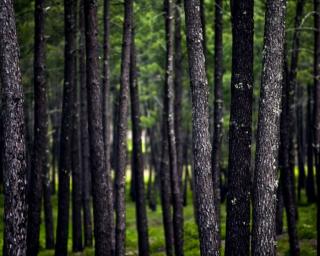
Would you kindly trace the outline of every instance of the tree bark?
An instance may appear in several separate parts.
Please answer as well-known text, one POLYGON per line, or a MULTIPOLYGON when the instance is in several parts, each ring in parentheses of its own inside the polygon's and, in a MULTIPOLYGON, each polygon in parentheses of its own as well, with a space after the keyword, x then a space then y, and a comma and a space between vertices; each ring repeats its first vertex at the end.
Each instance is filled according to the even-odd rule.
POLYGON ((233 46, 232 47, 232 70, 231 93, 230 129, 229 136, 229 159, 228 182, 227 207, 227 212, 226 255, 248 255, 250 243, 250 213, 251 169, 251 147, 252 125, 252 106, 253 80, 253 0, 246 0, 244 1, 231 1, 232 25, 233 46))
POLYGON ((42 180, 43 192, 44 215, 45 219, 45 229, 46 245, 46 249, 54 249, 54 231, 53 216, 53 212, 51 200, 51 194, 52 196, 51 189, 52 189, 49 177, 49 171, 48 158, 46 161, 47 163, 45 167, 45 173, 42 180))
POLYGON ((86 49, 86 77, 87 81, 88 119, 89 138, 90 148, 90 158, 92 178, 92 185, 94 217, 95 255, 112 255, 112 230, 109 229, 110 225, 109 221, 111 216, 108 215, 108 196, 106 192, 108 191, 108 181, 105 166, 104 138, 103 133, 102 106, 102 92, 100 87, 99 78, 98 44, 97 31, 98 27, 97 14, 97 8, 98 2, 95 0, 91 1, 85 1, 85 7, 86 49))
POLYGON ((121 256, 125 254, 125 233, 126 229, 125 200, 125 178, 127 162, 127 152, 128 108, 129 101, 130 57, 132 38, 133 3, 133 0, 125 0, 124 6, 125 6, 123 29, 123 42, 122 47, 121 70, 119 102, 118 121, 118 129, 117 148, 116 155, 117 159, 116 166, 116 255, 121 256))
POLYGON ((283 76, 278 74, 283 74, 285 28, 286 0, 268 0, 266 6, 264 41, 262 77, 260 98, 259 105, 259 110, 255 167, 253 190, 253 220, 252 243, 252 255, 276 255, 276 205, 278 181, 277 178, 279 138, 280 136, 280 118, 281 108, 282 82, 283 76))
POLYGON ((72 131, 73 104, 72 106, 73 92, 76 87, 75 81, 76 49, 76 0, 64 0, 65 44, 65 53, 64 82, 63 102, 62 111, 61 129, 60 148, 59 173, 58 209, 57 238, 55 249, 55 255, 60 256, 67 255, 68 232, 69 220, 70 176, 72 168, 72 149, 71 145, 72 131))
POLYGON ((3 252, 4 256, 19 255, 23 256, 26 255, 27 243, 27 212, 26 189, 27 180, 26 157, 25 134, 24 111, 24 97, 19 64, 19 48, 16 31, 15 16, 13 5, 13 1, 0 1, 0 74, 2 90, 2 111, 4 150, 3 154, 4 188, 4 221, 5 225, 4 230, 4 247, 3 252))
POLYGON ((192 133, 193 139, 192 139, 194 163, 194 192, 196 200, 196 207, 200 240, 200 247, 201 255, 219 255, 219 230, 217 222, 217 215, 214 204, 213 187, 211 164, 211 156, 212 152, 210 140, 209 123, 208 90, 208 86, 205 67, 205 58, 203 46, 203 33, 201 25, 200 8, 200 0, 185 0, 186 23, 187 37, 187 44, 189 60, 189 72, 191 84, 192 104, 192 125, 193 129, 192 133))

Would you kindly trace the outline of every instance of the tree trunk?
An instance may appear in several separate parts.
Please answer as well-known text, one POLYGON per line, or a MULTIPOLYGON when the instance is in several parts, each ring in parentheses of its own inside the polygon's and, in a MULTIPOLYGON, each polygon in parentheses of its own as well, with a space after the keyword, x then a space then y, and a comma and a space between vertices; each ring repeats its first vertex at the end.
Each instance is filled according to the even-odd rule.
POLYGON ((276 255, 276 205, 278 181, 277 179, 278 157, 280 130, 281 96, 283 77, 277 74, 283 74, 284 49, 285 33, 285 26, 286 0, 268 0, 266 6, 263 59, 262 77, 260 98, 259 105, 259 111, 255 167, 253 190, 253 220, 252 243, 252 255, 276 255))
POLYGON ((44 166, 46 174, 43 177, 42 183, 43 189, 43 199, 44 207, 45 227, 46 247, 46 249, 54 249, 54 233, 53 216, 53 212, 51 200, 51 194, 52 196, 51 189, 51 185, 49 177, 49 165, 44 166))
POLYGON ((25 256, 27 247, 27 213, 26 190, 27 179, 26 158, 25 135, 24 112, 24 97, 19 64, 19 47, 16 33, 15 16, 13 5, 13 1, 0 1, 0 72, 2 91, 2 112, 4 149, 3 156, 4 186, 4 221, 5 225, 4 230, 4 249, 3 247, 4 256, 18 255, 25 256))
POLYGON ((92 225, 90 197, 91 194, 90 187, 91 176, 90 167, 89 136, 88 131, 88 114, 87 103, 86 80, 86 69, 85 46, 85 27, 84 4, 84 0, 80 0, 79 21, 79 30, 80 34, 79 41, 79 69, 80 91, 80 123, 81 127, 80 131, 81 149, 82 176, 82 198, 83 214, 84 236, 84 247, 92 247, 93 243, 92 230, 92 225))
POLYGON ((55 255, 60 256, 67 255, 69 215, 70 179, 70 175, 72 168, 72 158, 71 149, 73 106, 72 102, 73 96, 73 92, 76 87, 75 81, 76 49, 76 0, 64 0, 65 34, 65 48, 64 87, 62 113, 61 128, 60 149, 59 172, 58 210, 57 239, 55 250, 55 255))
POLYGON ((127 162, 127 152, 128 108, 129 100, 130 56, 132 40, 132 31, 133 9, 133 0, 125 0, 125 7, 123 29, 123 39, 121 63, 120 93, 119 96, 118 126, 118 133, 116 157, 117 157, 116 168, 116 255, 121 256, 125 254, 125 233, 126 229, 125 200, 125 178, 127 162))
POLYGON ((85 9, 86 61, 87 96, 88 104, 88 124, 89 134, 91 170, 92 176, 92 183, 94 224, 95 250, 96 255, 112 255, 112 231, 110 228, 110 218, 108 210, 109 205, 108 202, 108 180, 106 170, 104 146, 102 111, 102 91, 100 87, 99 78, 98 44, 97 31, 98 27, 97 14, 97 0, 85 1, 85 9))
POLYGON ((28 227, 27 242, 28 246, 27 251, 27 255, 37 255, 39 250, 39 239, 41 219, 42 192, 43 186, 43 176, 46 176, 47 167, 48 137, 47 139, 48 127, 47 102, 46 69, 45 71, 45 46, 44 29, 45 15, 44 11, 45 5, 45 0, 37 0, 35 3, 35 12, 34 16, 35 20, 34 71, 34 134, 33 153, 31 165, 30 186, 29 185, 28 202, 29 206, 28 211, 28 227))
MULTIPOLYGON (((277 197, 276 214, 276 235, 281 235, 283 232, 283 215, 284 203, 283 194, 283 190, 281 182, 281 179, 278 179, 277 197)), ((280 165, 279 167, 281 168, 280 165)))
POLYGON ((203 33, 201 25, 200 8, 200 0, 186 0, 185 5, 187 40, 187 44, 189 60, 189 72, 191 84, 192 102, 192 125, 193 129, 192 134, 192 138, 194 169, 194 192, 196 200, 196 206, 200 240, 200 247, 201 255, 219 255, 219 230, 217 220, 217 214, 215 210, 215 202, 213 194, 213 183, 211 165, 211 156, 212 152, 210 140, 209 123, 208 90, 208 86, 205 67, 205 58, 203 46, 203 33))
POLYGON ((229 159, 228 182, 227 207, 226 244, 226 255, 248 255, 250 243, 250 213, 251 169, 251 151, 252 121, 252 103, 253 81, 253 0, 246 0, 242 1, 231 1, 232 25, 232 34, 233 38, 232 53, 232 70, 231 93, 230 129, 229 136, 229 159))

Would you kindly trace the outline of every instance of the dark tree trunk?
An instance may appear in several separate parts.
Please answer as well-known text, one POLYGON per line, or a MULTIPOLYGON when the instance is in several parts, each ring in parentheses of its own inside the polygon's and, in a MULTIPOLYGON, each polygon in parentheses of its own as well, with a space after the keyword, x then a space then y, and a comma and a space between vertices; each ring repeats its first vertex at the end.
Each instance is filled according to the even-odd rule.
POLYGON ((319 16, 320 10, 320 0, 314 0, 314 12, 315 10, 314 19, 315 34, 314 43, 314 117, 313 121, 314 133, 313 132, 314 140, 314 146, 315 160, 316 172, 317 194, 317 251, 317 255, 320 255, 320 195, 320 136, 320 78, 319 80, 320 72, 320 14, 319 16))
POLYGON ((307 116, 306 114, 307 120, 306 126, 307 148, 307 166, 308 172, 307 170, 306 187, 306 192, 307 198, 309 203, 313 203, 316 202, 315 187, 314 175, 313 156, 313 150, 312 146, 313 142, 313 130, 312 123, 313 125, 312 108, 313 101, 312 96, 312 87, 308 85, 308 93, 307 112, 307 116))
POLYGON ((127 146, 128 114, 130 74, 130 56, 132 40, 132 30, 133 8, 133 0, 125 0, 125 7, 123 29, 123 42, 122 47, 121 70, 119 102, 118 121, 118 132, 116 158, 117 156, 116 165, 116 255, 121 256, 125 254, 125 233, 126 229, 125 200, 125 177, 127 162, 127 146))
POLYGON ((219 230, 217 220, 217 214, 215 210, 215 203, 213 193, 213 183, 211 165, 211 159, 212 153, 209 128, 208 86, 205 67, 205 58, 203 46, 203 33, 201 25, 200 8, 200 0, 185 0, 185 7, 187 38, 187 42, 189 61, 189 72, 191 84, 192 102, 192 138, 194 169, 194 191, 196 202, 197 217, 199 230, 201 255, 219 255, 219 230))
POLYGON ((252 121, 252 103, 253 81, 253 0, 246 0, 242 1, 231 1, 233 46, 232 44, 232 70, 231 93, 230 129, 229 136, 229 159, 228 182, 227 206, 226 245, 226 255, 248 255, 250 243, 250 213, 251 169, 251 151, 252 121))
MULTIPOLYGON (((217 222, 220 227, 220 204, 221 200, 220 189, 220 181, 221 147, 222 139, 223 117, 223 90, 222 92, 223 84, 223 0, 215 0, 215 22, 214 26, 215 34, 214 50, 215 48, 214 57, 214 117, 213 134, 212 167, 213 184, 214 190, 214 194, 217 216, 217 222)), ((219 247, 221 242, 219 236, 219 247)), ((220 231, 219 234, 220 237, 220 231)))
POLYGON ((1 89, 2 103, 2 118, 4 146, 3 151, 4 191, 4 243, 3 252, 4 256, 18 255, 25 256, 27 248, 27 213, 26 188, 27 180, 26 157, 25 134, 24 111, 24 97, 19 62, 19 47, 16 33, 15 16, 13 5, 13 1, 0 1, 0 74, 2 90, 1 89))
POLYGON ((84 4, 84 0, 80 0, 79 21, 79 30, 80 34, 79 41, 79 69, 80 91, 80 123, 81 127, 80 131, 81 149, 82 176, 82 198, 83 216, 84 238, 84 247, 92 247, 93 243, 91 210, 90 197, 91 192, 90 189, 91 176, 90 167, 89 137, 88 130, 88 114, 87 103, 86 80, 86 69, 85 46, 85 27, 84 4))
POLYGON ((181 189, 178 172, 177 163, 177 153, 175 140, 175 130, 174 101, 174 27, 174 10, 175 12, 173 0, 164 0, 164 5, 166 25, 166 48, 167 52, 166 59, 166 70, 164 98, 164 116, 167 123, 168 141, 169 151, 170 174, 172 195, 173 213, 174 241, 175 255, 183 255, 183 203, 181 193, 181 189))
POLYGON ((49 165, 47 165, 43 168, 45 168, 45 175, 44 175, 42 180, 43 190, 43 201, 44 207, 45 227, 46 247, 46 249, 54 249, 54 233, 53 216, 53 212, 51 200, 51 185, 49 175, 49 165))
MULTIPOLYGON (((82 239, 82 218, 81 213, 82 203, 82 167, 81 158, 80 137, 80 133, 79 126, 80 128, 79 111, 79 106, 78 87, 77 80, 75 74, 75 87, 73 91, 72 100, 73 105, 72 130, 72 135, 71 139, 72 143, 72 240, 73 252, 79 252, 83 250, 82 239)), ((76 62, 75 64, 75 70, 77 70, 76 62)))
POLYGON ((140 109, 139 92, 137 78, 136 55, 136 51, 134 41, 134 32, 132 32, 131 54, 130 77, 130 88, 131 110, 131 114, 133 137, 133 169, 135 184, 136 206, 136 219, 138 234, 139 255, 145 256, 149 255, 149 246, 148 229, 148 225, 146 207, 145 199, 144 176, 144 167, 143 160, 141 131, 140 120, 140 109))
POLYGON ((112 115, 111 117, 112 107, 110 93, 110 29, 110 0, 104 0, 104 14, 103 18, 104 26, 103 49, 103 69, 102 76, 103 74, 102 87, 102 98, 103 124, 104 146, 107 181, 108 188, 107 192, 108 196, 108 214, 109 218, 108 225, 109 225, 108 229, 111 233, 112 250, 112 254, 114 254, 115 246, 114 220, 113 194, 113 186, 111 168, 110 157, 111 153, 111 143, 110 139, 111 129, 112 115))
POLYGON ((30 185, 28 195, 28 205, 29 203, 28 214, 27 253, 29 255, 37 255, 39 250, 39 239, 41 219, 42 191, 43 186, 42 182, 47 170, 47 162, 48 140, 47 136, 48 130, 47 99, 46 72, 45 67, 45 40, 44 36, 45 8, 45 0, 37 0, 35 3, 35 12, 34 16, 35 20, 34 71, 34 134, 33 153, 31 165, 30 185))
POLYGON ((56 256, 60 256, 67 255, 68 231, 69 220, 70 176, 72 168, 72 149, 71 144, 72 132, 73 102, 72 104, 73 92, 76 88, 75 80, 76 54, 76 0, 64 0, 65 34, 65 48, 64 87, 62 113, 61 128, 60 149, 59 172, 58 210, 58 217, 55 253, 56 256))
POLYGON ((97 30, 98 26, 97 17, 97 1, 85 1, 85 6, 86 48, 86 57, 87 62, 86 69, 87 89, 88 111, 88 124, 89 132, 91 171, 92 173, 92 189, 93 197, 94 219, 95 251, 96 255, 112 255, 112 231, 110 228, 110 219, 112 216, 108 216, 108 196, 106 192, 108 191, 108 183, 107 174, 105 168, 105 160, 103 128, 102 111, 102 93, 99 82, 99 74, 98 70, 99 65, 98 56, 98 45, 97 30))
POLYGON ((280 123, 282 83, 283 77, 278 74, 283 74, 284 52, 286 0, 268 0, 266 6, 263 59, 263 67, 260 98, 259 105, 259 112, 257 138, 256 154, 253 190, 253 219, 252 242, 252 255, 276 255, 276 198, 278 183, 277 177, 279 140, 280 134, 280 123))
POLYGON ((283 232, 283 211, 284 207, 283 190, 281 180, 278 179, 278 185, 279 183, 277 190, 276 215, 276 235, 281 235, 283 232))

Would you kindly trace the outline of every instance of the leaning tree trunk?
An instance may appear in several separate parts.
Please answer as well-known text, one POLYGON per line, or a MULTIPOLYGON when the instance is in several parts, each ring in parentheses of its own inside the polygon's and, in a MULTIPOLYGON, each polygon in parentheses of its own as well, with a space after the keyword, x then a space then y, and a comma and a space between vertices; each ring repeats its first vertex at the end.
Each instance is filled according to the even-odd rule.
POLYGON ((252 242, 252 255, 276 255, 276 205, 278 181, 277 179, 278 157, 278 152, 280 136, 280 115, 281 111, 282 79, 283 69, 284 51, 286 0, 268 0, 266 6, 263 59, 263 67, 259 108, 256 155, 253 190, 253 219, 252 242))
POLYGON ((29 185, 28 202, 29 206, 28 211, 28 227, 27 242, 28 246, 27 251, 27 255, 37 255, 39 250, 39 239, 41 219, 42 191, 43 188, 42 183, 43 177, 45 174, 47 164, 48 140, 47 136, 48 130, 47 99, 46 72, 45 67, 45 39, 44 35, 45 7, 45 0, 37 0, 35 3, 35 12, 34 16, 35 20, 35 38, 34 53, 34 134, 33 153, 31 165, 30 186, 29 185))
POLYGON ((219 255, 219 232, 217 220, 217 214, 214 207, 215 202, 213 194, 213 188, 211 164, 211 148, 209 126, 208 85, 205 67, 205 58, 203 46, 203 33, 201 25, 200 8, 200 0, 185 0, 185 6, 187 37, 187 42, 189 61, 189 72, 191 84, 192 102, 192 125, 193 129, 192 133, 193 139, 192 139, 194 163, 194 191, 196 202, 196 207, 200 240, 200 247, 201 255, 219 255))
POLYGON ((67 255, 68 232, 69 220, 69 213, 70 181, 70 175, 72 168, 71 141, 72 133, 72 112, 73 104, 72 106, 73 92, 76 87, 75 81, 76 53, 76 0, 64 0, 65 34, 65 58, 64 77, 65 75, 63 99, 61 127, 59 173, 58 209, 57 238, 55 249, 55 255, 60 256, 67 255))
POLYGON ((118 132, 116 158, 117 156, 116 165, 116 236, 116 255, 121 256, 125 254, 125 233, 126 229, 125 200, 125 176, 127 161, 127 135, 129 94, 130 62, 130 56, 132 40, 132 30, 133 8, 133 0, 125 0, 125 8, 123 28, 123 39, 121 63, 120 93, 119 96, 118 126, 118 132))
POLYGON ((173 213, 174 241, 175 255, 183 255, 183 204, 180 184, 177 165, 177 153, 175 139, 174 93, 174 24, 174 5, 173 0, 164 0, 164 4, 166 25, 166 49, 167 51, 165 84, 164 99, 164 116, 167 123, 168 140, 169 150, 169 159, 172 197, 173 213))
POLYGON ((253 0, 246 0, 242 1, 231 1, 233 43, 232 48, 232 70, 231 93, 230 129, 229 136, 229 160, 228 183, 227 205, 226 246, 225 255, 248 255, 250 244, 250 203, 251 159, 252 111, 253 72, 253 0))
POLYGON ((2 105, 2 122, 4 147, 3 148, 4 201, 4 243, 3 252, 4 256, 18 255, 25 256, 27 247, 27 213, 26 190, 27 178, 25 135, 24 112, 24 97, 19 64, 19 48, 16 31, 15 16, 13 5, 13 1, 0 1, 0 69, 2 105))
POLYGON ((91 193, 90 188, 91 175, 90 168, 89 136, 88 129, 88 113, 87 104, 86 81, 86 70, 85 47, 85 27, 84 4, 84 0, 80 0, 79 21, 79 30, 80 34, 79 39, 79 70, 80 92, 80 123, 81 127, 80 132, 81 147, 82 179, 82 198, 83 216, 84 238, 84 247, 92 247, 93 243, 91 210, 90 197, 91 193))
POLYGON ((92 183, 94 224, 95 250, 96 255, 112 255, 112 230, 109 229, 111 216, 108 215, 108 196, 106 192, 108 191, 108 183, 107 174, 105 170, 105 158, 103 134, 102 111, 102 93, 99 82, 99 68, 98 45, 97 30, 98 26, 97 15, 97 0, 85 1, 85 17, 86 39, 86 75, 87 83, 88 117, 89 140, 90 146, 90 155, 92 179, 92 183))

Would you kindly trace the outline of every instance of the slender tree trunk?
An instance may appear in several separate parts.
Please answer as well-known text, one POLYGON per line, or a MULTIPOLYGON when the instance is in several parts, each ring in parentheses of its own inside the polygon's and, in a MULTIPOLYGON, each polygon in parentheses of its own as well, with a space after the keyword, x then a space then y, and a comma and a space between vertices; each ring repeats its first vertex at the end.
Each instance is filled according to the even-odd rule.
MULTIPOLYGON (((276 215, 276 235, 281 235, 283 232, 283 215, 284 203, 283 194, 283 190, 281 182, 281 179, 278 179, 278 185, 279 183, 277 190, 276 215)), ((279 165, 280 169, 282 168, 279 165)))
POLYGON ((31 170, 30 183, 28 197, 29 208, 28 209, 28 216, 27 251, 27 255, 37 255, 39 250, 39 239, 41 219, 42 192, 43 184, 43 177, 45 174, 47 163, 48 140, 47 136, 48 128, 47 101, 46 71, 45 68, 45 46, 44 29, 45 15, 44 11, 45 7, 45 0, 37 0, 35 3, 35 12, 34 16, 35 20, 35 28, 34 63, 34 121, 34 134, 33 153, 31 165, 31 170))
POLYGON ((166 18, 166 34, 167 54, 164 101, 164 115, 167 123, 169 155, 171 186, 173 205, 173 217, 174 237, 175 255, 183 255, 183 205, 181 193, 181 189, 178 172, 177 163, 177 155, 175 133, 174 98, 174 35, 174 9, 174 4, 172 0, 164 0, 164 6, 166 18))
POLYGON ((3 252, 4 256, 18 255, 25 256, 27 248, 27 213, 26 188, 27 180, 26 157, 25 134, 24 111, 24 97, 19 64, 19 48, 16 31, 15 16, 13 5, 13 1, 0 1, 0 73, 1 83, 3 134, 4 144, 3 161, 4 183, 4 221, 5 225, 4 230, 4 243, 3 252))
POLYGON ((127 152, 128 108, 129 100, 130 56, 132 40, 132 31, 133 9, 133 0, 125 0, 125 7, 123 29, 123 43, 122 47, 121 70, 119 102, 118 121, 118 133, 116 157, 117 157, 116 168, 116 255, 121 256, 125 254, 125 233, 126 229, 125 200, 125 178, 127 162, 127 152))
POLYGON ((134 32, 132 32, 131 54, 130 77, 130 88, 131 110, 131 115, 133 135, 133 169, 135 184, 136 206, 136 219, 138 234, 139 255, 145 256, 149 255, 149 248, 148 227, 147 214, 146 210, 144 180, 144 169, 142 147, 141 129, 140 122, 140 107, 138 83, 137 80, 136 53, 134 41, 134 32))
POLYGON ((313 121, 314 133, 314 145, 315 161, 316 171, 317 193, 317 251, 317 255, 320 256, 320 195, 320 136, 320 81, 319 79, 320 73, 320 17, 319 13, 320 13, 320 0, 314 0, 314 12, 315 10, 314 19, 315 34, 314 43, 314 117, 313 121))
POLYGON ((112 255, 112 230, 109 229, 111 216, 108 215, 108 196, 106 192, 108 191, 108 180, 105 165, 104 139, 103 132, 102 107, 102 93, 99 82, 99 76, 98 45, 97 30, 98 26, 97 15, 97 0, 85 1, 85 6, 86 48, 86 69, 87 89, 88 111, 88 121, 91 169, 92 177, 92 185, 94 217, 95 254, 100 256, 107 255, 112 255))
POLYGON ((209 118, 208 93, 209 93, 205 67, 205 58, 203 46, 203 33, 201 25, 200 8, 200 0, 186 0, 185 5, 188 53, 189 59, 189 72, 191 84, 192 102, 192 125, 193 129, 192 133, 193 139, 192 139, 194 163, 194 192, 196 200, 196 207, 200 240, 200 247, 201 255, 219 255, 219 230, 217 220, 217 214, 215 210, 215 202, 213 194, 213 183, 211 165, 211 157, 212 152, 210 140, 209 123, 209 118))
POLYGON ((232 66, 231 99, 230 128, 229 137, 229 159, 228 182, 227 207, 227 212, 226 255, 248 255, 250 243, 250 219, 251 163, 252 110, 253 74, 253 0, 245 0, 243 1, 231 1, 233 43, 232 50, 232 66))
POLYGON ((57 236, 57 240, 55 248, 55 255, 60 256, 67 255, 68 230, 69 220, 69 213, 70 181, 70 175, 72 168, 71 141, 72 133, 72 98, 73 92, 76 88, 75 81, 76 46, 76 0, 64 0, 65 22, 65 66, 64 70, 65 74, 62 113, 61 127, 60 150, 59 173, 58 211, 57 236))
MULTIPOLYGON (((44 168, 45 168, 45 175, 44 175, 42 180, 43 192, 44 214, 45 220, 45 229, 46 245, 46 249, 54 249, 54 233, 53 216, 53 212, 51 200, 51 194, 52 196, 51 189, 51 185, 49 177, 49 165, 47 164, 44 168)), ((47 163, 48 163, 48 159, 47 158, 47 163)))
POLYGON ((259 112, 257 138, 256 158, 253 189, 253 220, 252 243, 252 255, 276 255, 276 198, 278 184, 277 175, 278 161, 277 163, 278 154, 280 131, 281 98, 283 77, 277 74, 283 74, 285 30, 286 0, 268 0, 266 6, 263 60, 263 67, 260 98, 259 105, 259 112))
POLYGON ((81 127, 80 131, 81 149, 82 176, 82 198, 83 214, 84 236, 84 247, 92 247, 93 243, 92 230, 92 221, 91 214, 90 193, 91 195, 90 186, 91 177, 90 166, 89 138, 88 127, 88 114, 87 103, 86 80, 86 70, 85 47, 85 27, 84 4, 84 0, 80 0, 79 21, 79 30, 80 34, 79 41, 79 69, 80 91, 80 123, 81 127))

